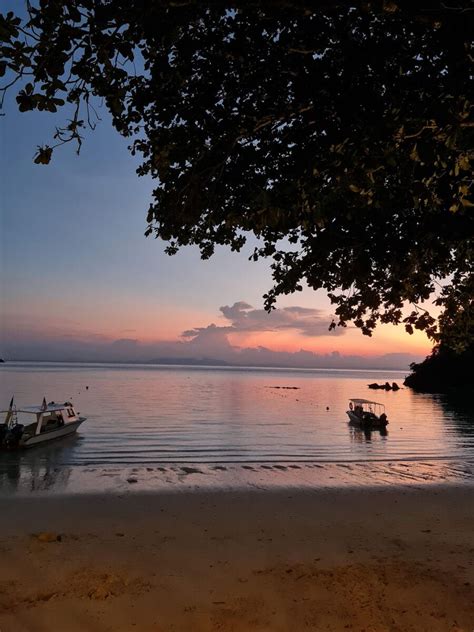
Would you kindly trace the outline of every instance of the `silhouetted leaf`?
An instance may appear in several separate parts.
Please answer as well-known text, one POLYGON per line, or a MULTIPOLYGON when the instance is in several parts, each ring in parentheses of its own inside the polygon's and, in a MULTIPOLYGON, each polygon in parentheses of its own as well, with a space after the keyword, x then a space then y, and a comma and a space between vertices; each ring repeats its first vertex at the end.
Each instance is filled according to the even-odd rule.
POLYGON ((38 151, 35 157, 34 162, 37 164, 49 164, 52 156, 52 148, 48 146, 43 147, 39 146, 38 151))

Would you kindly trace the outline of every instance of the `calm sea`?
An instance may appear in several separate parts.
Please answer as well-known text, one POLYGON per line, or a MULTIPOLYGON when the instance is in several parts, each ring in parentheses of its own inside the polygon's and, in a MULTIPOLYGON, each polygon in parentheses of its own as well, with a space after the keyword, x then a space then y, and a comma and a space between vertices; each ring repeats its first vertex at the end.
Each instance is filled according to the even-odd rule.
POLYGON ((417 394, 404 388, 397 392, 371 391, 366 387, 370 381, 403 383, 404 372, 335 370, 290 370, 175 366, 7 363, 0 368, 0 406, 6 409, 13 393, 17 405, 39 405, 43 399, 61 401, 72 399, 81 414, 88 418, 76 436, 20 453, 0 453, 0 491, 20 480, 41 487, 42 477, 79 467, 93 479, 97 472, 124 472, 149 479, 156 475, 179 473, 192 474, 228 472, 287 471, 300 478, 309 466, 322 476, 325 465, 338 465, 338 472, 354 472, 360 464, 387 472, 387 464, 400 473, 433 472, 445 468, 461 477, 469 477, 474 463, 474 414, 469 402, 453 402, 441 396, 417 394), (349 397, 369 398, 385 404, 389 421, 388 432, 384 436, 375 431, 367 434, 348 426, 346 412, 349 397))

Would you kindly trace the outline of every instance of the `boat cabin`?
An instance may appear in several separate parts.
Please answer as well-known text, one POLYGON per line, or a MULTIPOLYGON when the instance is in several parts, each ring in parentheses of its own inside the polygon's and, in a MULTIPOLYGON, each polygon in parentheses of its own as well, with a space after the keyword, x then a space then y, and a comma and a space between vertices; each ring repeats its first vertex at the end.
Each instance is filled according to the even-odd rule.
POLYGON ((25 434, 30 435, 38 435, 61 427, 68 423, 74 422, 79 420, 78 415, 70 401, 63 404, 57 404, 51 401, 45 408, 42 406, 35 406, 18 409, 17 414, 31 415, 35 415, 35 421, 29 424, 25 424, 25 434))
POLYGON ((57 404, 53 401, 48 404, 40 406, 34 406, 19 408, 11 408, 7 411, 3 411, 6 415, 5 422, 5 426, 10 428, 20 424, 23 428, 23 437, 40 435, 41 433, 60 428, 66 424, 79 421, 79 416, 71 402, 66 402, 63 404, 57 404))

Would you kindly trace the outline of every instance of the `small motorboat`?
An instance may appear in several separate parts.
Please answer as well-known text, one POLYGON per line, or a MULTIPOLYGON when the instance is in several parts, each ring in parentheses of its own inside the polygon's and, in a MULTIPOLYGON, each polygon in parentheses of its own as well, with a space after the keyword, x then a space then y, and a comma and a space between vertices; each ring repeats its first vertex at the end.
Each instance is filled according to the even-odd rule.
POLYGON ((349 400, 349 409, 347 413, 349 417, 349 423, 365 430, 378 429, 384 429, 388 423, 387 415, 385 413, 385 405, 370 400, 354 398, 349 400))
POLYGON ((69 400, 61 404, 53 402, 47 403, 44 398, 42 405, 18 408, 13 403, 13 398, 6 413, 5 420, 0 426, 0 449, 6 449, 27 448, 75 433, 79 427, 87 418, 81 417, 69 400))

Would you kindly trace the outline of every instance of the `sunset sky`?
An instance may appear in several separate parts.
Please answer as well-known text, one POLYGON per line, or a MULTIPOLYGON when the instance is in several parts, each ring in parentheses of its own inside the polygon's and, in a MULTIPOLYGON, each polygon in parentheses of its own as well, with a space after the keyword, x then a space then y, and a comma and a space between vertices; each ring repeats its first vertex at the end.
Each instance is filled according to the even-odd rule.
MULTIPOLYGON (((248 262, 251 244, 239 255, 221 247, 210 261, 201 261, 197 249, 187 248, 172 258, 163 253, 164 244, 144 235, 146 214, 152 183, 135 175, 136 160, 128 154, 127 143, 111 127, 106 110, 98 109, 102 119, 94 132, 87 132, 79 158, 71 145, 57 149, 49 167, 32 163, 37 145, 50 143, 56 126, 64 121, 53 114, 17 113, 12 94, 7 97, 6 116, 0 118, 1 142, 1 176, 2 356, 12 359, 148 360, 160 357, 201 357, 252 362, 291 363, 291 354, 303 350, 316 355, 306 358, 302 365, 324 365, 347 366, 343 356, 367 356, 366 365, 406 368, 411 361, 424 357, 432 346, 423 334, 407 335, 402 327, 382 326, 371 339, 352 328, 327 331, 333 309, 324 294, 308 290, 279 300, 277 313, 264 314, 262 296, 271 286, 269 264, 248 262), (282 353, 260 354, 261 361, 238 350, 262 347, 282 353)), ((301 365, 301 354, 295 357, 295 365, 301 365)))

